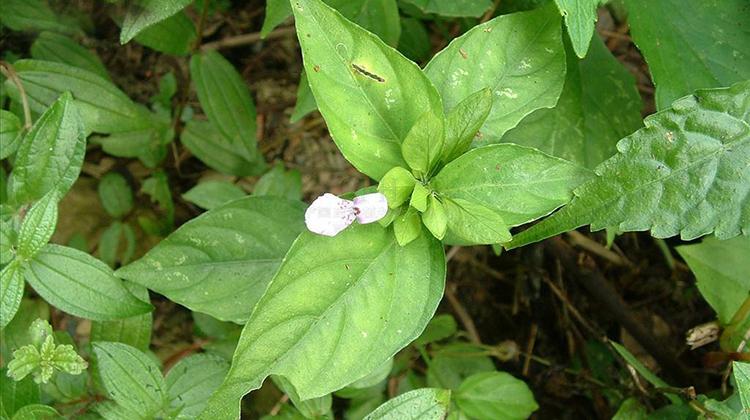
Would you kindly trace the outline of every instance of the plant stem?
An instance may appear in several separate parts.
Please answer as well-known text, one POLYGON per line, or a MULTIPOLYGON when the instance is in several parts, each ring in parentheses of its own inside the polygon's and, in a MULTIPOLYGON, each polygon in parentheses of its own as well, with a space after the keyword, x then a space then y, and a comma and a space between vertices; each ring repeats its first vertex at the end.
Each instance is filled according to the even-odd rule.
POLYGON ((27 131, 32 127, 32 120, 27 96, 20 79, 12 65, 4 61, 0 61, 0 72, 13 82, 19 90, 24 116, 24 130, 27 131))

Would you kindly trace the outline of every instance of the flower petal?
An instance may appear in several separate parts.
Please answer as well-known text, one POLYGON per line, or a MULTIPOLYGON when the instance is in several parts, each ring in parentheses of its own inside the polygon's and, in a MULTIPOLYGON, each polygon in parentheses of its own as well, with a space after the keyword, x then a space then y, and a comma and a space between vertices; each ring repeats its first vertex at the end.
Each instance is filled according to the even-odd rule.
POLYGON ((308 229, 312 232, 326 236, 334 236, 350 225, 356 217, 352 201, 342 199, 332 194, 326 193, 315 200, 306 211, 305 216, 305 222, 308 229))
POLYGON ((364 224, 375 222, 383 218, 386 214, 388 210, 388 205, 386 197, 380 193, 371 193, 354 198, 353 204, 354 206, 356 217, 359 223, 364 224))

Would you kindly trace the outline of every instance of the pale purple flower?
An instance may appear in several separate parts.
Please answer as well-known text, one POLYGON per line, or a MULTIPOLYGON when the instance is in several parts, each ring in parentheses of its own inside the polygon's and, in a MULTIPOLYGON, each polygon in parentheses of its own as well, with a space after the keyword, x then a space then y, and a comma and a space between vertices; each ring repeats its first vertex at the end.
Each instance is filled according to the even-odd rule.
POLYGON ((308 229, 312 232, 326 236, 335 236, 351 224, 355 219, 362 224, 372 223, 384 217, 388 210, 386 197, 380 193, 374 193, 356 197, 353 201, 342 199, 330 193, 326 193, 314 200, 305 213, 305 222, 308 229))

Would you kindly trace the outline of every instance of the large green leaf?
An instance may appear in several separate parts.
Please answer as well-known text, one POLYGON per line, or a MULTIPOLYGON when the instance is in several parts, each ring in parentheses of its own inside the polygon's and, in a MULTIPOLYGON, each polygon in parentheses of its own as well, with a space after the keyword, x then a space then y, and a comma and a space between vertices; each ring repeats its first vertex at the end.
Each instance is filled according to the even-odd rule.
MULTIPOLYGON (((41 113, 56 100, 65 91, 71 92, 88 132, 109 133, 134 130, 153 126, 154 122, 144 107, 135 103, 108 80, 94 73, 62 63, 37 60, 20 60, 13 64, 29 99, 30 108, 35 112, 41 113)), ((10 96, 16 100, 20 99, 15 85, 6 79, 5 86, 10 96)))
POLYGON ((40 198, 49 192, 54 191, 61 196, 65 194, 77 178, 84 159, 86 139, 79 109, 69 93, 64 93, 37 121, 32 128, 24 137, 18 149, 10 183, 13 199, 17 203, 27 203, 40 198))
POLYGON ((431 13, 443 16, 452 17, 481 17, 493 4, 492 0, 403 0, 408 3, 412 4, 425 13, 431 13))
POLYGON ((191 0, 133 0, 130 3, 124 19, 120 36, 120 43, 125 44, 145 29, 166 19, 179 12, 193 1, 191 0))
POLYGON ((600 0, 554 0, 564 18, 568 33, 574 50, 576 55, 581 58, 585 57, 591 40, 595 30, 595 24, 597 20, 597 10, 600 0))
POLYGON ((112 273, 111 269, 105 264, 86 253, 70 248, 48 243, 24 268, 24 277, 39 295, 51 304, 72 315, 94 320, 107 320, 124 318, 148 312, 152 309, 151 305, 135 298, 112 273))
MULTIPOLYGON (((106 341, 123 343, 142 351, 147 351, 149 348, 153 324, 153 314, 150 312, 131 317, 108 321, 94 321, 91 325, 90 339, 92 342, 97 341, 106 341)), ((150 302, 148 290, 144 287, 131 282, 125 282, 126 289, 140 300, 146 303, 150 302)))
POLYGON ((680 246, 675 248, 686 261, 697 278, 697 286, 703 296, 716 312, 719 319, 723 324, 728 324, 747 297, 750 292, 750 258, 750 237, 739 237, 724 241, 713 238, 706 238, 702 243, 680 246))
POLYGON ((401 143, 415 122, 428 110, 440 115, 442 107, 438 93, 417 65, 408 60, 375 36, 349 21, 319 0, 297 0, 293 6, 298 37, 302 48, 305 70, 319 108, 328 125, 332 137, 345 157, 362 172, 378 180, 393 166, 407 167, 401 155, 401 143))
POLYGON ((364 420, 425 420, 442 419, 446 418, 450 404, 451 390, 432 388, 423 388, 408 392, 391 399, 366 416, 364 420))
POLYGON ((597 167, 595 178, 576 189, 573 201, 554 215, 516 236, 509 246, 513 249, 590 223, 592 231, 615 226, 620 231, 650 231, 654 237, 665 238, 680 234, 682 239, 689 240, 714 232, 719 239, 728 239, 737 235, 750 233, 750 166, 746 164, 750 159, 750 82, 743 82, 728 88, 698 91, 694 94, 676 101, 671 108, 648 117, 644 122, 646 127, 620 141, 617 146, 619 153, 597 167))
POLYGON ((553 107, 557 102, 565 82, 565 58, 559 14, 553 6, 547 6, 536 10, 500 16, 485 23, 476 26, 460 37, 455 39, 431 60, 425 70, 428 77, 434 82, 442 96, 446 110, 450 111, 459 103, 470 95, 484 88, 490 88, 493 93, 493 107, 482 129, 483 142, 496 140, 530 113, 538 109, 553 107))
POLYGON ((155 418, 168 404, 167 386, 158 366, 142 352, 130 346, 121 343, 109 342, 93 342, 92 346, 97 359, 100 376, 108 396, 118 404, 139 414, 144 418, 155 418))
POLYGON ((67 16, 62 16, 51 9, 47 0, 2 0, 2 12, 0 15, 0 23, 15 31, 23 31, 50 30, 63 33, 81 33, 80 29, 74 20, 67 16))
POLYGON ((256 134, 256 110, 246 84, 240 75, 230 63, 215 50, 192 56, 190 63, 190 73, 196 89, 201 106, 212 124, 244 158, 251 161, 256 160, 258 156, 256 134))
POLYGON ((54 232, 57 225, 58 211, 58 197, 56 191, 51 191, 44 196, 38 201, 32 205, 24 218, 18 233, 17 244, 17 256, 23 259, 30 259, 43 247, 48 243, 54 232))
POLYGON ((239 399, 246 393, 260 386, 266 376, 273 374, 287 377, 302 400, 325 395, 369 374, 421 334, 437 307, 443 293, 445 274, 445 259, 442 245, 426 232, 403 248, 398 245, 391 231, 374 224, 352 226, 335 237, 325 237, 305 232, 297 239, 244 328, 227 379, 211 400, 200 419, 235 418, 239 415, 239 399))
POLYGON ((32 58, 39 60, 43 60, 57 62, 66 64, 86 70, 96 74, 106 79, 109 79, 108 71, 100 59, 95 53, 81 45, 69 37, 53 32, 42 32, 33 43, 30 50, 32 58))
POLYGON ((538 405, 534 399, 532 392, 524 382, 505 372, 485 372, 472 375, 462 382, 455 394, 456 405, 471 418, 501 420, 525 419, 538 409, 538 405))
POLYGON ((572 196, 572 190, 584 181, 590 176, 590 172, 567 161, 547 155, 535 149, 511 144, 500 144, 481 147, 470 151, 451 162, 432 180, 431 185, 440 196, 452 200, 459 199, 483 206, 498 213, 508 226, 518 226, 548 214, 569 201, 572 196))
POLYGON ((615 154, 617 141, 641 127, 641 99, 635 85, 635 78, 611 54, 599 37, 595 37, 586 59, 578 60, 572 53, 568 54, 568 66, 565 87, 555 108, 538 110, 528 116, 516 127, 505 134, 502 141, 535 147, 545 152, 574 162, 591 169, 606 159, 615 154))
POLYGON ((209 314, 216 318, 241 323, 247 320, 255 304, 263 293, 292 243, 303 228, 303 206, 300 202, 274 197, 247 197, 213 209, 186 223, 152 249, 142 258, 118 270, 116 275, 147 287, 193 310, 209 314))
POLYGON ((180 139, 183 145, 200 160, 210 167, 222 173, 239 176, 259 175, 264 169, 264 162, 257 157, 249 156, 248 150, 244 144, 233 142, 222 134, 214 125, 207 121, 190 120, 186 125, 181 134, 180 139))
POLYGON ((218 356, 207 354, 196 354, 183 359, 170 369, 165 378, 167 391, 172 407, 180 411, 176 419, 194 419, 203 409, 210 396, 221 384, 229 368, 229 364, 225 359, 218 356))
POLYGON ((634 41, 644 55, 656 86, 656 101, 658 109, 668 108, 673 101, 698 89, 713 88, 731 85, 736 82, 750 79, 750 25, 750 8, 745 0, 627 0, 628 19, 634 41))

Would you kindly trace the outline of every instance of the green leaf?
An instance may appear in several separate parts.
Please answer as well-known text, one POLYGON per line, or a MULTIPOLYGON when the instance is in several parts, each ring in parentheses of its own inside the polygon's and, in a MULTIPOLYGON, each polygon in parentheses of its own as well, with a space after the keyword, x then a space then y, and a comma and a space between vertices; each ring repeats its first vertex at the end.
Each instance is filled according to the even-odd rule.
POLYGON ((668 108, 672 102, 699 89, 729 86, 737 82, 750 79, 750 33, 745 25, 750 19, 750 11, 745 0, 706 1, 702 0, 627 0, 628 20, 634 41, 644 56, 656 87, 656 103, 659 110, 668 108), (691 11, 688 13, 675 13, 676 10, 691 11))
POLYGON ((415 208, 417 211, 422 212, 426 211, 428 202, 428 199, 431 195, 431 191, 420 182, 417 182, 414 186, 410 201, 410 206, 415 208))
POLYGON ((525 116, 538 109, 554 107, 564 86, 565 58, 559 15, 553 6, 546 6, 532 11, 503 15, 473 28, 460 37, 455 39, 443 50, 434 57, 424 71, 437 87, 443 99, 446 111, 450 111, 473 93, 488 87, 493 93, 493 107, 482 129, 483 141, 496 141, 507 131, 517 125, 525 116))
POLYGON ((142 352, 126 344, 111 342, 93 342, 92 347, 97 359, 100 375, 108 396, 118 404, 139 414, 145 418, 153 417, 168 405, 167 387, 158 366, 142 352))
MULTIPOLYGON (((645 366, 629 351, 623 346, 615 342, 611 341, 609 342, 619 355, 645 379, 654 386, 658 388, 665 388, 670 386, 667 383, 653 373, 645 366)), ((682 400, 676 395, 669 393, 664 395, 674 404, 682 404, 682 400)))
POLYGON ((157 125, 128 131, 113 133, 105 137, 99 136, 91 136, 90 142, 101 144, 103 151, 116 157, 137 158, 145 165, 150 168, 156 168, 165 157, 167 152, 166 145, 171 142, 174 136, 174 130, 167 124, 155 123, 157 125))
POLYGON ((213 125, 246 160, 253 161, 257 160, 259 153, 257 149, 256 134, 256 110, 245 82, 229 61, 215 51, 210 51, 192 56, 190 63, 190 73, 196 89, 201 105, 209 120, 213 125))
POLYGON ((222 135, 211 123, 204 121, 191 120, 186 125, 180 136, 182 144, 199 159, 210 167, 220 172, 231 175, 242 176, 259 175, 265 170, 263 161, 249 155, 244 145, 234 143, 222 135))
POLYGON ((424 388, 408 392, 391 399, 366 416, 364 420, 419 420, 442 419, 446 418, 450 406, 451 390, 431 388, 424 388))
POLYGON ((32 45, 30 50, 32 58, 39 60, 58 62, 83 69, 100 76, 106 79, 110 78, 107 70, 99 57, 95 53, 81 45, 69 37, 53 32, 42 32, 36 39, 32 45))
POLYGON ((0 159, 4 159, 14 154, 19 145, 22 138, 21 132, 22 130, 22 124, 16 115, 11 112, 4 110, 0 110, 0 159))
POLYGON ((102 177, 98 185, 98 192, 101 203, 107 212, 114 218, 120 218, 128 214, 133 209, 133 195, 131 187, 123 175, 117 172, 109 172, 102 177))
POLYGON ((34 257, 40 249, 44 247, 49 241, 53 234, 57 225, 58 211, 58 199, 57 192, 53 190, 44 195, 41 199, 32 205, 24 218, 19 230, 17 242, 17 255, 24 259, 29 259, 34 257))
POLYGON ((585 60, 579 60, 570 52, 568 56, 568 69, 564 89, 555 108, 536 110, 503 136, 502 141, 535 147, 554 156, 566 159, 591 169, 616 153, 616 142, 642 126, 640 109, 642 104, 633 76, 608 50, 598 35, 592 42, 591 49, 585 60))
POLYGON ((0 329, 4 329, 15 316, 20 306, 24 292, 23 268, 18 259, 5 266, 0 273, 0 329))
POLYGON ((430 194, 427 208, 422 215, 422 222, 428 229, 438 240, 442 240, 446 233, 448 225, 448 216, 444 206, 434 194, 430 194))
POLYGON ((77 178, 84 158, 86 141, 83 124, 79 113, 79 109, 69 93, 64 93, 37 121, 31 129, 24 137, 18 149, 10 182, 13 199, 15 203, 26 203, 39 199, 49 192, 54 191, 61 197, 67 192, 77 178))
POLYGON ((133 230, 130 226, 119 221, 115 221, 103 232, 99 239, 98 248, 98 257, 109 266, 115 268, 118 263, 127 264, 132 256, 135 246, 135 234, 133 230))
POLYGON ((171 402, 171 407, 180 411, 176 419, 194 419, 199 415, 211 395, 221 384, 229 368, 229 363, 223 358, 208 354, 195 354, 181 360, 169 370, 165 378, 167 393, 171 402))
POLYGON ((424 24, 418 19, 405 17, 401 19, 401 35, 399 39, 398 48, 406 57, 414 61, 420 62, 429 58, 431 45, 430 44, 429 34, 426 29, 424 24))
POLYGON ((581 58, 585 57, 591 40, 595 30, 595 25, 598 18, 597 14, 597 10, 600 0, 554 0, 564 19, 573 48, 577 56, 581 58))
POLYGON ((448 17, 480 17, 493 5, 492 0, 404 0, 415 6, 425 13, 431 13, 448 17))
POLYGON ((432 180, 431 185, 440 196, 454 201, 459 199, 483 206, 497 213, 509 227, 520 225, 536 219, 549 213, 570 200, 574 188, 590 177, 590 172, 564 160, 547 155, 535 149, 509 144, 487 146, 471 150, 450 163, 432 180))
POLYGON ((446 164, 469 150, 473 140, 488 117, 493 104, 492 92, 488 89, 483 89, 472 94, 457 104, 446 117, 445 124, 445 143, 441 157, 442 164, 446 164))
POLYGON ((21 303, 20 307, 15 316, 7 326, 0 331, 0 347, 2 350, 2 357, 6 360, 10 359, 13 350, 32 342, 32 338, 29 331, 32 324, 36 319, 48 320, 50 316, 50 311, 49 306, 41 299, 23 299, 21 303))
POLYGON ((404 159, 417 177, 423 178, 427 178, 432 170, 436 165, 443 151, 444 137, 444 118, 442 113, 436 114, 428 111, 419 118, 407 135, 402 144, 402 153, 404 159))
POLYGON ((12 418, 12 420, 41 420, 64 419, 55 408, 46 405, 38 404, 34 404, 25 406, 18 410, 12 418))
POLYGON ((334 237, 325 237, 305 232, 296 240, 263 297, 257 305, 245 327, 233 359, 232 368, 222 387, 213 396, 200 419, 235 418, 239 415, 239 400, 242 395, 260 386, 264 378, 271 374, 285 376, 292 384, 302 400, 325 395, 369 374, 419 335, 434 313, 443 292, 445 275, 445 258, 441 244, 428 235, 423 235, 403 248, 397 245, 391 232, 375 224, 353 226, 334 237))
POLYGON ((508 224, 497 211, 472 201, 458 198, 454 199, 444 199, 443 204, 445 210, 447 222, 447 242, 453 244, 469 245, 505 243, 511 240, 511 235, 508 224))
POLYGON ((271 378, 276 386, 283 392, 288 395, 291 402, 297 408, 304 418, 312 419, 325 418, 333 418, 325 415, 330 414, 332 406, 332 397, 330 393, 323 396, 302 401, 291 383, 282 376, 275 376, 274 374, 271 378))
POLYGON ((128 42, 145 29, 162 21, 170 17, 179 12, 192 2, 192 0, 135 0, 130 3, 124 19, 120 36, 120 43, 124 44, 128 42))
POLYGON ((383 176, 378 186, 378 191, 386 197, 389 208, 393 209, 399 207, 409 199, 417 182, 409 171, 401 167, 394 167, 383 176))
POLYGON ((151 202, 157 204, 161 219, 156 222, 156 226, 160 234, 165 234, 169 232, 173 229, 174 217, 174 203, 172 197, 168 179, 166 174, 161 169, 151 177, 145 180, 141 187, 141 192, 150 196, 151 202))
POLYGON ((442 107, 438 93, 418 66, 406 59, 375 36, 349 21, 319 0, 295 0, 293 7, 307 77, 321 113, 327 122, 331 135, 344 156, 360 171, 377 180, 395 166, 407 167, 401 155, 401 143, 418 119, 428 110, 440 116, 442 107))
POLYGON ((294 200, 300 200, 302 197, 302 182, 300 172, 294 169, 285 172, 283 164, 278 163, 268 172, 261 177, 255 185, 252 193, 257 196, 263 195, 284 197, 294 200))
POLYGON ((187 55, 191 50, 197 39, 197 34, 196 29, 192 21, 185 12, 178 12, 172 16, 146 29, 138 34, 135 38, 136 42, 160 52, 180 56, 187 55))
POLYGON ((469 417, 483 419, 526 419, 539 408, 530 389, 524 382, 505 372, 486 372, 473 375, 462 382, 455 394, 455 401, 459 408, 469 417))
POLYGON ((371 372, 366 376, 348 385, 344 389, 348 390, 355 389, 366 389, 377 386, 387 379, 393 369, 395 359, 391 358, 371 372))
POLYGON ((422 232, 422 227, 420 215, 413 207, 409 207, 406 211, 395 218, 394 223, 394 234, 397 241, 400 246, 405 246, 419 237, 422 232))
POLYGON ((120 280, 113 276, 110 267, 86 253, 59 245, 47 244, 29 263, 24 269, 24 277, 39 295, 56 307, 72 315, 94 320, 107 320, 124 318, 148 312, 152 309, 150 305, 139 300, 129 293, 120 280))
POLYGON ((275 28, 292 15, 292 8, 289 0, 267 0, 266 4, 264 21, 260 33, 262 38, 264 38, 275 28))
POLYGON ((378 36, 387 44, 394 47, 398 44, 401 32, 398 7, 396 0, 324 0, 328 5, 340 12, 343 16, 367 30, 378 36))
POLYGON ((630 397, 622 403, 613 417, 612 420, 646 420, 648 413, 646 409, 636 398, 630 397))
POLYGON ((736 384, 736 391, 739 395, 744 409, 743 411, 746 413, 750 412, 750 363, 744 363, 736 361, 732 363, 733 370, 733 374, 736 384))
POLYGON ((699 91, 674 103, 672 108, 647 117, 644 121, 645 127, 620 141, 617 146, 620 152, 597 167, 595 177, 575 190, 575 197, 571 203, 555 214, 516 236, 509 248, 516 248, 590 223, 592 231, 613 227, 623 231, 649 231, 653 237, 664 238, 679 234, 683 240, 690 240, 714 232, 719 239, 727 239, 750 231, 750 208, 743 202, 750 191, 750 149, 750 82, 744 82, 728 88, 699 91))
POLYGON ((241 323, 247 320, 252 310, 281 263, 284 256, 294 240, 304 227, 303 204, 298 202, 274 197, 247 197, 213 209, 186 223, 152 249, 142 258, 118 270, 116 275, 149 288, 190 309, 208 314, 216 318, 241 323))
POLYGON ((202 208, 209 210, 220 206, 226 203, 248 195, 241 188, 231 182, 219 181, 206 181, 198 184, 182 195, 184 199, 202 208))
MULTIPOLYGON (((290 119, 290 123, 296 123, 308 114, 316 110, 317 110, 317 104, 310 88, 306 72, 303 70, 301 74, 297 92, 295 106, 290 119)), ((289 4, 289 1, 285 0, 285 3, 289 4)))
POLYGON ((3 0, 2 5, 2 14, 0 14, 0 23, 15 31, 38 31, 49 30, 64 33, 80 33, 80 28, 72 19, 67 16, 62 16, 51 9, 46 0, 3 0))
POLYGON ((0 399, 0 406, 8 416, 13 416, 19 410, 28 405, 40 403, 40 389, 38 384, 34 383, 30 376, 20 381, 15 381, 7 375, 7 369, 3 367, 0 371, 0 399))
POLYGON ((21 347, 13 353, 13 358, 8 364, 8 375, 16 381, 20 381, 29 374, 33 374, 33 380, 37 383, 48 383, 56 371, 60 371, 75 375, 82 373, 88 365, 75 351, 72 345, 65 344, 56 345, 52 335, 47 335, 43 343, 37 345, 31 344, 21 347))
MULTIPOLYGON (((31 110, 38 113, 44 112, 47 107, 51 105, 66 91, 71 91, 87 132, 110 133, 128 131, 152 127, 155 123, 144 107, 137 105, 126 95, 108 80, 88 71, 65 64, 38 60, 19 60, 13 64, 28 97, 31 110)), ((5 85, 10 97, 17 101, 20 97, 14 84, 6 80, 5 85)))
POLYGON ((453 316, 446 314, 442 314, 434 317, 427 326, 422 334, 415 340, 413 344, 418 346, 420 345, 424 345, 451 337, 457 332, 457 324, 453 316))
POLYGON ((456 391, 465 379, 479 372, 494 372, 495 368, 491 359, 486 354, 486 349, 472 344, 459 342, 440 347, 435 353, 427 373, 427 384, 432 387, 438 387, 450 389, 456 391))
POLYGON ((697 278, 697 286, 701 294, 716 312, 720 322, 725 325, 729 323, 734 315, 740 308, 750 292, 750 277, 746 274, 750 272, 750 261, 747 257, 750 253, 750 237, 739 237, 724 241, 709 236, 699 244, 683 245, 675 248, 685 260, 697 278))
MULTIPOLYGON (((131 317, 109 321, 94 321, 91 325, 90 339, 92 342, 99 341, 118 342, 126 344, 142 351, 148 351, 151 338, 153 318, 152 312, 142 314, 131 317)), ((137 298, 145 303, 150 303, 148 290, 144 287, 131 282, 124 282, 125 288, 137 298)))

